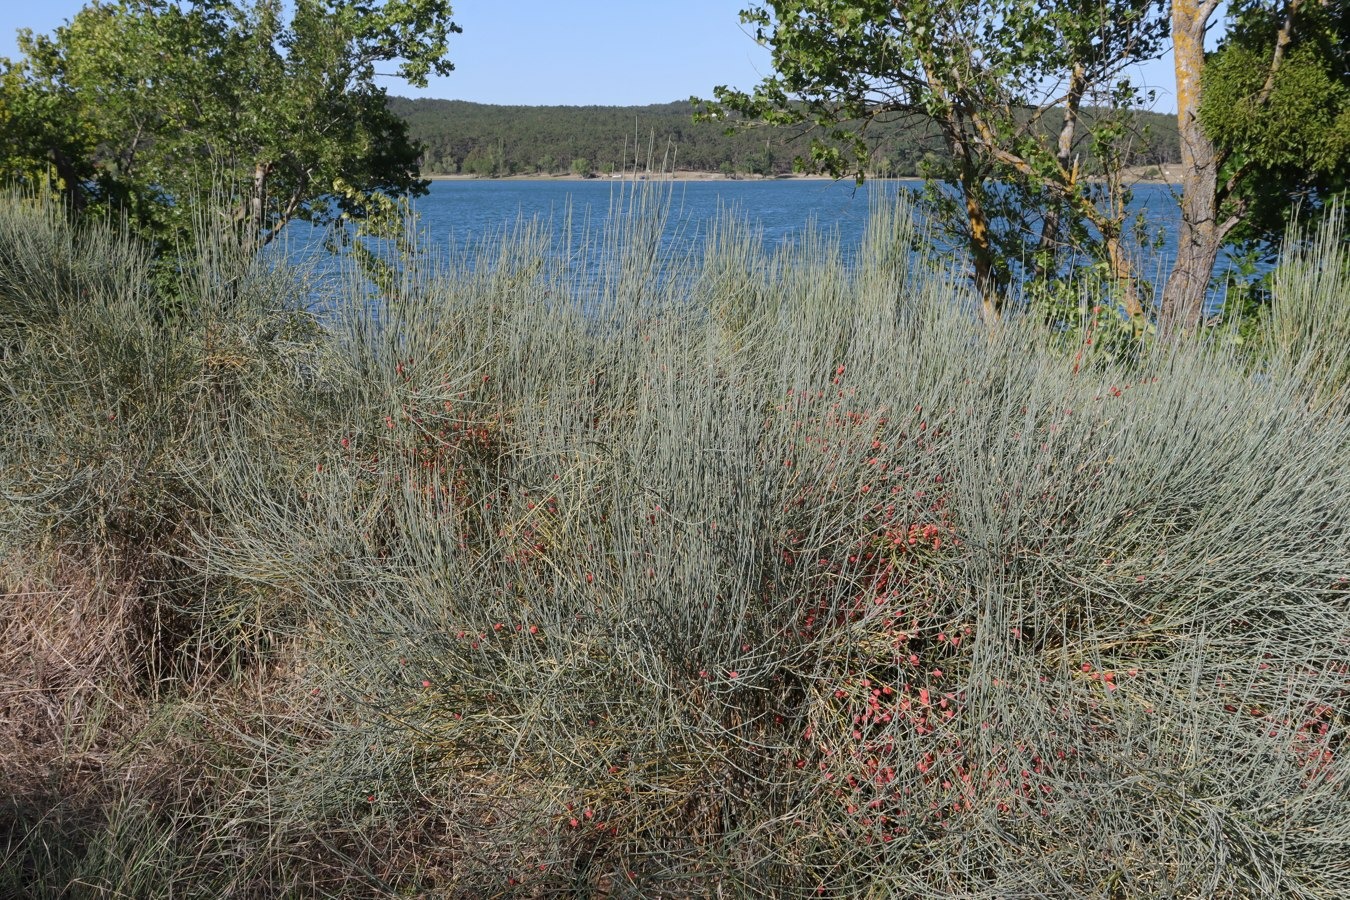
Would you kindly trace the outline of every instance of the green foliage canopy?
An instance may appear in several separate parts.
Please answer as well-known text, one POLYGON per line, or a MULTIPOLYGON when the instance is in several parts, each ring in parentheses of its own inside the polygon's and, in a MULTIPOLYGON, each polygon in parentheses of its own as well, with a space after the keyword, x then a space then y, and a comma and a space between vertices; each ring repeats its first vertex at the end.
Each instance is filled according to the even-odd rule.
POLYGON ((1271 4, 1268 0, 1246 0, 1231 7, 1232 25, 1219 50, 1208 59, 1204 70, 1200 122, 1225 161, 1220 178, 1233 184, 1223 212, 1240 217, 1229 238, 1242 243, 1275 242, 1283 235, 1296 211, 1313 218, 1329 201, 1350 191, 1350 3, 1345 0, 1288 0, 1271 4))
MULTIPOLYGON (((1129 111, 1143 96, 1126 76, 1129 65, 1155 55, 1167 28, 1159 0, 1078 0, 1054 5, 1028 0, 923 0, 851 2, 844 0, 772 0, 743 10, 742 19, 772 51, 775 73, 750 93, 719 87, 705 114, 716 119, 732 113, 769 124, 814 126, 818 132, 809 165, 829 172, 863 177, 871 152, 872 125, 898 117, 922 119, 935 125, 945 141, 952 164, 929 172, 932 218, 971 253, 974 280, 989 315, 999 315, 1019 266, 1045 271, 1083 251, 1109 268, 1128 298, 1133 296, 1131 267, 1120 243, 1126 197, 1116 176, 1127 160, 1118 149, 1128 136, 1129 111), (1102 164, 1107 194, 1096 191, 1079 166, 1088 145, 1102 164), (1094 121, 1079 120, 1086 106, 1100 110, 1094 121)), ((1126 299, 1126 308, 1137 313, 1137 299, 1126 299)))
POLYGON ((424 86, 430 73, 447 74, 453 67, 446 57, 448 36, 458 32, 447 0, 300 0, 290 5, 277 0, 119 0, 88 5, 50 36, 20 32, 21 60, 3 61, 0 88, 0 175, 32 185, 49 181, 65 193, 75 209, 124 212, 140 235, 165 252, 189 236, 202 199, 222 200, 245 247, 270 241, 287 222, 298 219, 325 225, 362 215, 375 195, 411 196, 426 191, 417 169, 418 150, 375 80, 383 63, 412 85, 424 86))

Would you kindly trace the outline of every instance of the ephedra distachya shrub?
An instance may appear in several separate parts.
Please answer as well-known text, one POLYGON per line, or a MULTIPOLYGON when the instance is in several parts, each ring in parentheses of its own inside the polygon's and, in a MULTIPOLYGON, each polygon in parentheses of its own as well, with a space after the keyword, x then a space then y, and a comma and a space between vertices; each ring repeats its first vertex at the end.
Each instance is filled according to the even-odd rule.
POLYGON ((1282 357, 1261 371, 1198 342, 1078 365, 1028 320, 981 326, 962 281, 931 255, 905 203, 879 204, 863 250, 850 258, 822 235, 771 252, 743 220, 726 216, 694 254, 661 241, 661 193, 632 195, 608 228, 563 252, 544 226, 526 223, 471 256, 418 256, 397 296, 371 300, 355 275, 314 339, 289 412, 268 406, 286 440, 260 440, 249 416, 224 417, 190 486, 212 515, 182 548, 218 599, 203 609, 217 631, 267 636, 285 650, 269 731, 234 723, 269 774, 221 806, 270 835, 256 844, 251 878, 281 878, 299 845, 357 860, 373 892, 438 884, 461 892, 839 896, 876 891, 900 896, 1135 895, 1323 896, 1344 890, 1346 656, 1350 442, 1343 413, 1311 401, 1296 361, 1282 357))

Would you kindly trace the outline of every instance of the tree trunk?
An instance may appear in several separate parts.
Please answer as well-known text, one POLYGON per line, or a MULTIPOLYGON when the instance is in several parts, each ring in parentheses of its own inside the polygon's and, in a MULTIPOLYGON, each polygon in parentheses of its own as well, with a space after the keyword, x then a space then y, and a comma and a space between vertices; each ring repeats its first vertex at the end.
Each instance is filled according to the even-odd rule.
POLYGON ((87 204, 84 186, 71 160, 61 149, 54 147, 50 149, 49 155, 61 184, 61 189, 69 210, 76 214, 83 212, 87 204))
POLYGON ((1177 257, 1164 289, 1159 327, 1163 336, 1195 331, 1201 320, 1208 288, 1223 239, 1223 231, 1218 220, 1219 202, 1217 178, 1220 162, 1216 149, 1202 129, 1198 115, 1202 95, 1201 78, 1204 66, 1203 40, 1207 23, 1215 8, 1216 0, 1199 3, 1194 0, 1174 0, 1172 10, 1181 163, 1183 172, 1181 210, 1177 257))
POLYGON ((978 193, 980 185, 967 162, 961 162, 959 176, 966 209, 968 231, 967 238, 973 264, 975 285, 980 295, 982 307, 982 317, 986 323, 992 325, 1001 318, 1006 297, 1007 288, 1006 279, 1000 276, 997 268, 990 235, 988 217, 978 193))
MULTIPOLYGON (((964 120, 965 113, 951 105, 939 122, 956 166, 957 182, 966 213, 966 245, 971 255, 975 286, 981 298, 981 316, 986 324, 993 325, 1001 319, 1008 289, 1007 276, 1000 273, 996 261, 990 229, 990 222, 981 197, 981 176, 977 160, 973 158, 967 138, 968 125, 964 120)), ((945 99, 945 91, 940 89, 940 82, 930 74, 929 78, 941 98, 945 99)))
POLYGON ((272 168, 270 164, 259 162, 255 164, 252 182, 246 204, 245 216, 248 233, 245 238, 245 243, 249 246, 260 246, 265 231, 267 210, 267 182, 272 168))
MULTIPOLYGON (((1056 160, 1061 170, 1069 174, 1066 187, 1069 192, 1074 191, 1077 172, 1072 160, 1072 150, 1083 92, 1085 88, 1085 70, 1082 62, 1074 64, 1065 101, 1065 110, 1056 148, 1056 160)), ((1056 199, 1047 205, 1038 250, 1038 257, 1034 270, 1034 277, 1040 281, 1057 271, 1061 229, 1062 201, 1056 199)))
POLYGON ((1119 230, 1103 237, 1113 278, 1119 291, 1120 301, 1136 332, 1142 330, 1145 313, 1134 273, 1134 266, 1119 234, 1119 230))

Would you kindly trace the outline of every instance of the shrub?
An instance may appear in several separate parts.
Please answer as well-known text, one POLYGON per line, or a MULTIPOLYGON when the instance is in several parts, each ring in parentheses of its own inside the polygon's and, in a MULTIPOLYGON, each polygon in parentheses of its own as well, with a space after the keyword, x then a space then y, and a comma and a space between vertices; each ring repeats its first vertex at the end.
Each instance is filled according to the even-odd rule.
MULTIPOLYGON (((1075 367, 1024 321, 986 332, 958 287, 921 253, 906 209, 881 209, 855 266, 818 238, 771 256, 745 228, 728 221, 697 258, 673 257, 660 241, 659 194, 635 196, 608 234, 559 253, 549 234, 524 226, 472 259, 411 267, 397 296, 367 303, 355 281, 320 332, 293 346, 257 323, 291 321, 293 301, 234 305, 230 323, 255 323, 240 375, 205 419, 192 403, 164 423, 168 500, 118 505, 140 533, 200 596, 174 595, 204 647, 252 647, 209 685, 184 677, 122 744, 197 747, 193 763, 153 810, 104 792, 76 859, 41 856, 46 826, 21 829, 9 853, 54 893, 93 870, 108 884, 128 884, 115 835, 148 827, 158 868, 233 892, 551 894, 787 896, 1324 895, 1344 892, 1346 672, 1350 439, 1342 411, 1311 403, 1304 358, 1292 349, 1253 378, 1242 361, 1196 343, 1075 367)), ((10 498, 4 515, 57 534, 65 522, 10 498)), ((60 451, 60 428, 45 443, 6 457, 7 473, 60 451)), ((11 528, 7 572, 46 557, 11 528)), ((184 349, 192 376, 166 383, 200 398, 201 358, 184 349)), ((170 879, 136 890, 170 894, 170 879)))
POLYGON ((1350 250, 1346 241, 1345 207, 1339 206, 1329 212, 1321 229, 1314 234, 1296 226, 1289 234, 1272 277, 1277 300, 1271 307, 1266 336, 1271 353, 1277 358, 1281 370, 1297 370, 1317 402, 1345 402, 1347 386, 1350 382, 1350 250))

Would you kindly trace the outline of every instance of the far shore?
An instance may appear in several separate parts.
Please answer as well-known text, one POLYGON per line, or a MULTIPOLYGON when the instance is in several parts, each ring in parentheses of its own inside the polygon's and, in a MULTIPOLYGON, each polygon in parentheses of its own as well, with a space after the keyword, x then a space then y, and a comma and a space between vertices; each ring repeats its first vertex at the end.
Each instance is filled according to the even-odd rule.
MULTIPOLYGON (((582 176, 571 173, 531 173, 500 176, 482 176, 470 174, 423 174, 423 178, 434 181, 481 180, 518 181, 680 181, 698 182, 711 181, 755 182, 764 181, 836 181, 829 175, 792 173, 776 175, 734 174, 702 170, 681 170, 673 172, 645 171, 582 176)), ((1179 165, 1133 167, 1124 171, 1127 183, 1134 184, 1179 186, 1181 182, 1179 165)), ((869 181, 895 181, 918 182, 923 180, 916 175, 896 178, 868 178, 869 181)))
POLYGON ((501 176, 481 176, 470 174, 423 174, 423 178, 434 181, 445 180, 498 180, 531 181, 624 181, 638 180, 659 181, 778 181, 793 180, 826 181, 833 180, 830 176, 798 173, 768 176, 751 174, 728 175, 720 172, 694 170, 682 170, 673 172, 662 172, 654 171, 638 172, 628 171, 619 173, 582 176, 571 173, 532 173, 501 176))

